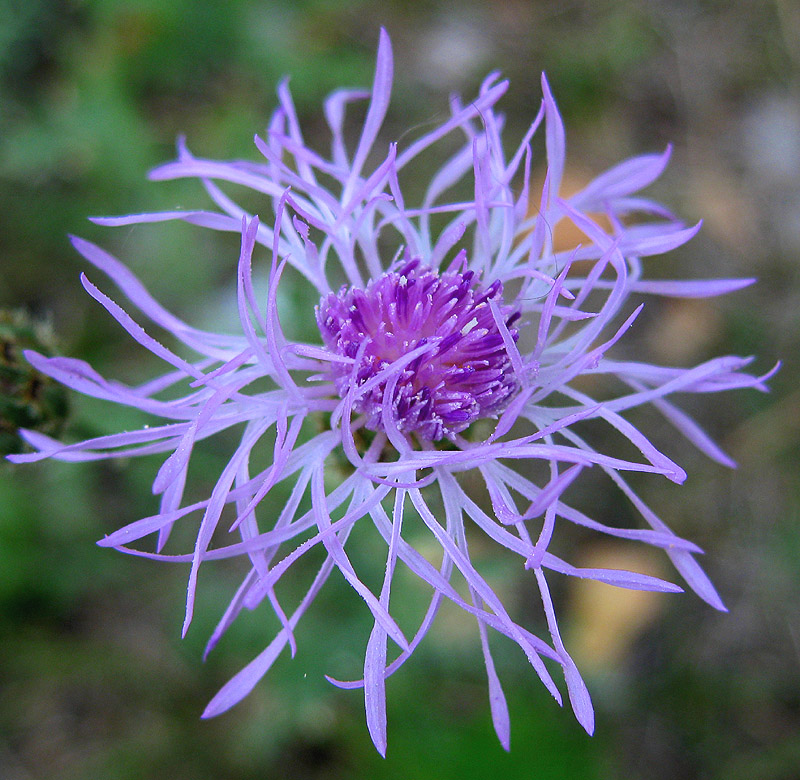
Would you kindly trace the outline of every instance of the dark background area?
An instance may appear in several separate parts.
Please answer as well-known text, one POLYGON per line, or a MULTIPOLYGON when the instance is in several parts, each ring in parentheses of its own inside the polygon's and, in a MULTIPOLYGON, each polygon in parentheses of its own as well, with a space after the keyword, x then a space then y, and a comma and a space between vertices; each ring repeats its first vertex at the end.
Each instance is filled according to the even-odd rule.
MULTIPOLYGON (((541 687, 521 654, 497 641, 497 665, 508 692, 512 723, 512 753, 504 754, 493 733, 474 622, 447 609, 415 658, 389 682, 389 758, 381 760, 368 741, 361 694, 330 688, 323 673, 356 674, 368 631, 363 609, 344 584, 331 584, 301 625, 297 658, 283 657, 244 703, 212 722, 198 720, 212 694, 268 642, 275 627, 258 612, 247 617, 202 665, 203 644, 235 587, 236 563, 209 568, 203 578, 195 622, 186 640, 179 640, 187 570, 119 555, 93 544, 101 535, 156 509, 149 487, 159 461, 0 466, 0 776, 7 780, 325 778, 506 778, 792 780, 800 777, 800 601, 798 319, 800 315, 800 9, 792 2, 623 2, 408 2, 160 0, 1 0, 0 22, 0 306, 22 308, 51 324, 59 352, 89 360, 105 375, 140 381, 158 369, 84 293, 77 278, 84 265, 65 237, 70 232, 98 242, 125 260, 161 301, 192 321, 220 325, 235 288, 236 239, 180 225, 110 230, 86 222, 88 216, 206 205, 205 195, 194 183, 149 184, 145 172, 173 156, 176 136, 184 132, 194 153, 219 158, 258 158, 251 138, 267 124, 278 79, 288 74, 308 143, 327 150, 320 100, 336 86, 369 86, 380 25, 388 28, 395 50, 395 94, 383 141, 393 140, 407 128, 441 119, 452 89, 470 97, 488 70, 500 69, 512 82, 502 105, 513 142, 539 109, 539 74, 545 69, 567 125, 566 186, 576 188, 625 156, 675 147, 672 164, 652 192, 690 222, 705 219, 701 235, 677 252, 648 261, 656 277, 759 276, 759 284, 720 300, 649 302, 639 331, 626 348, 655 361, 687 366, 720 353, 757 354, 756 373, 785 360, 768 396, 748 391, 686 402, 740 465, 729 472, 664 434, 659 440, 691 475, 683 487, 642 480, 641 492, 675 531, 706 548, 704 564, 731 611, 719 615, 692 595, 662 596, 563 583, 555 589, 568 642, 587 678, 597 710, 597 735, 590 739, 541 687)), ((72 396, 65 436, 77 438, 143 424, 138 416, 72 396)), ((570 559, 672 574, 660 558, 575 535, 570 559)), ((498 563, 505 598, 523 610, 534 592, 525 572, 498 563)), ((621 498, 602 481, 586 483, 600 520, 614 522, 621 498)), ((201 452, 192 478, 206 494, 226 454, 213 447, 201 452)))

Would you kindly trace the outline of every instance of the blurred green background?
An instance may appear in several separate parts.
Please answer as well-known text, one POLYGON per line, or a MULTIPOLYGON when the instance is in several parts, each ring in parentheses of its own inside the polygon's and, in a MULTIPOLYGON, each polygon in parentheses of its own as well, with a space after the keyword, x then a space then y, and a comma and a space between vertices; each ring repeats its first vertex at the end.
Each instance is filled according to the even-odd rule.
MULTIPOLYGON (((383 141, 442 116, 451 89, 470 97, 487 71, 499 68, 513 82, 504 102, 510 139, 516 138, 539 107, 539 72, 546 70, 568 127, 568 185, 575 187, 623 157, 675 145, 673 163, 653 191, 689 221, 706 220, 701 235, 677 253, 651 261, 655 276, 759 276, 759 284, 720 301, 648 302, 641 329, 627 347, 664 363, 689 364, 723 352, 759 355, 756 372, 785 359, 769 397, 752 392, 686 401, 740 464, 734 473, 717 467, 662 430, 654 436, 691 474, 685 487, 642 481, 642 494, 673 528, 708 550, 704 564, 732 612, 719 615, 691 595, 659 597, 558 583, 555 592, 569 642, 587 676, 597 711, 597 735, 590 740, 541 687, 520 653, 496 641, 498 668, 509 694, 513 751, 506 755, 493 736, 475 625, 450 610, 412 661, 389 682, 389 753, 383 762, 368 742, 360 693, 332 690, 322 673, 356 675, 368 630, 361 601, 333 582, 300 627, 298 657, 282 659, 245 702, 215 721, 198 719, 212 693, 271 639, 274 626, 260 611, 243 619, 203 666, 203 644, 236 584, 237 565, 206 567, 192 631, 180 642, 186 571, 96 548, 95 539, 157 507, 149 488, 158 460, 0 467, 0 775, 4 780, 326 778, 504 778, 792 780, 800 776, 800 601, 798 319, 800 315, 800 9, 792 2, 568 0, 558 3, 499 0, 492 2, 309 0, 291 3, 250 0, 0 0, 0 307, 19 307, 50 323, 61 353, 90 360, 104 374, 138 382, 159 370, 84 293, 77 278, 84 266, 65 238, 71 232, 96 241, 125 260, 163 302, 191 321, 218 324, 232 313, 237 239, 179 225, 111 230, 92 225, 85 217, 207 204, 194 183, 148 184, 146 170, 172 157, 177 134, 185 133, 193 152, 217 158, 256 157, 251 137, 266 126, 278 79, 288 73, 308 141, 327 149, 319 100, 335 86, 369 86, 380 25, 388 27, 395 48, 396 90, 383 141)), ((66 436, 76 438, 143 424, 142 418, 72 396, 66 436)), ((565 537, 570 559, 670 573, 664 562, 577 534, 565 537)), ((501 569, 505 597, 524 613, 533 596, 532 583, 518 569, 501 569)), ((584 487, 600 520, 618 521, 620 498, 599 479, 584 487)), ((213 446, 202 451, 193 475, 198 495, 207 493, 227 451, 213 446)), ((486 567, 499 566, 488 546, 477 550, 486 567)))

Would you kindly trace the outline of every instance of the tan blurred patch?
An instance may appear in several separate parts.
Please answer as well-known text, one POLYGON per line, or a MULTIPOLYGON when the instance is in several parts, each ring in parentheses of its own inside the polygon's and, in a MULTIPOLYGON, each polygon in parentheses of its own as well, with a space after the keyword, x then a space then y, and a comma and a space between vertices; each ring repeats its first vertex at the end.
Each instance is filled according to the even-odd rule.
POLYGON ((755 220, 755 211, 752 204, 752 193, 743 187, 741 179, 719 167, 699 166, 693 169, 688 181, 689 212, 703 215, 704 229, 711 238, 732 250, 743 253, 754 249, 754 242, 759 233, 755 220))
MULTIPOLYGON (((579 667, 589 673, 597 673, 617 667, 632 645, 663 609, 668 594, 624 589, 584 579, 575 579, 571 581, 569 647, 579 667)), ((646 548, 632 548, 622 543, 604 542, 590 547, 579 562, 580 566, 590 568, 624 569, 663 578, 665 574, 663 564, 655 552, 646 548)))
MULTIPOLYGON (((580 245, 591 243, 587 237, 574 223, 567 219, 562 219, 554 226, 549 226, 551 232, 554 252, 563 252, 571 250, 580 245)), ((565 169, 562 179, 559 196, 563 198, 568 198, 584 189, 594 179, 589 172, 577 166, 565 169)), ((544 182, 545 175, 542 171, 531 189, 533 196, 529 205, 528 216, 535 216, 539 214, 541 193, 544 182)), ((599 225, 604 231, 611 233, 611 225, 605 214, 593 213, 586 214, 599 225)))
POLYGON ((672 365, 685 365, 693 361, 706 350, 708 346, 720 338, 723 325, 723 321, 719 311, 713 303, 703 299, 669 299, 665 302, 664 309, 659 315, 657 327, 651 328, 648 334, 649 346, 657 360, 672 365))

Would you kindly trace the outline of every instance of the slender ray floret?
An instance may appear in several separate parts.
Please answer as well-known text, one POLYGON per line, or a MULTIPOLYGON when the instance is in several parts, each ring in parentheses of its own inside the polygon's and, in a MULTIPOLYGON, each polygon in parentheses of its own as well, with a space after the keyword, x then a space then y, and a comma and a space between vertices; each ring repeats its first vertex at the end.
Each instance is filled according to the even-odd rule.
POLYGON ((153 180, 196 178, 214 204, 211 209, 138 214, 94 220, 109 226, 181 220, 206 229, 241 234, 237 272, 239 333, 219 334, 195 328, 164 309, 121 262, 94 244, 74 237, 76 250, 138 309, 140 322, 83 275, 85 290, 144 348, 169 365, 163 376, 136 387, 107 379, 82 360, 25 353, 33 368, 83 394, 142 410, 142 428, 67 444, 30 429, 23 434, 34 451, 10 457, 18 463, 49 458, 78 461, 159 453, 166 456, 152 483, 159 510, 104 537, 99 544, 131 554, 189 564, 184 634, 190 625, 201 563, 229 557, 242 561, 243 578, 207 645, 210 652, 240 613, 267 602, 282 626, 267 647, 217 693, 204 716, 219 715, 249 694, 285 647, 295 653, 297 625, 330 575, 340 574, 360 598, 373 621, 359 679, 334 685, 363 689, 368 730, 379 752, 387 750, 385 680, 413 655, 446 599, 475 618, 487 675, 492 719, 502 746, 510 747, 509 713, 489 642, 499 634, 516 644, 559 704, 563 693, 550 671, 560 668, 576 719, 591 734, 594 716, 589 693, 561 637, 548 581, 559 576, 587 578, 624 588, 677 592, 680 586, 652 576, 621 570, 577 567, 551 551, 551 539, 564 524, 662 548, 687 586, 718 610, 725 606, 694 557, 702 550, 676 534, 635 492, 626 475, 638 471, 682 483, 686 472, 627 419, 629 410, 647 405, 710 458, 731 467, 731 459, 673 399, 680 394, 703 394, 748 387, 766 391, 765 379, 742 372, 751 359, 725 355, 685 369, 619 357, 618 347, 642 310, 630 298, 715 296, 745 287, 752 279, 648 281, 643 274, 649 257, 677 249, 696 234, 662 205, 638 193, 661 175, 671 151, 623 161, 568 198, 562 194, 566 132, 545 77, 541 107, 520 142, 506 155, 502 116, 495 107, 508 86, 493 73, 470 103, 453 96, 448 117, 432 130, 402 144, 379 139, 391 92, 393 64, 389 37, 382 31, 372 92, 337 90, 323 105, 332 140, 329 154, 307 146, 286 82, 278 87, 278 104, 264 136, 254 139, 261 160, 220 162, 195 157, 181 140, 177 160, 152 171, 153 180), (470 556, 469 540, 483 536, 514 560, 541 603, 547 635, 538 637, 514 615, 470 556), (602 523, 579 507, 571 486, 587 468, 604 473, 639 517, 639 527, 618 527, 602 523), (193 447, 229 428, 241 435, 208 498, 188 503, 183 495, 193 447), (320 335, 306 344, 287 338, 278 315, 278 297, 287 267, 293 268, 318 304, 291 316, 316 320, 320 335), (367 525, 386 543, 385 573, 379 591, 368 588, 349 555, 367 525), (314 548, 324 553, 317 573, 299 604, 286 608, 280 582, 314 548), (404 593, 399 567, 428 587, 430 595, 414 625, 398 623, 393 605, 420 592, 404 593), (164 553, 173 525, 190 516, 201 518, 194 548, 185 554, 164 553), (342 129, 349 104, 367 98, 369 105, 359 139, 350 147, 342 129), (422 200, 407 204, 400 180, 429 175, 422 200), (433 174, 418 158, 446 138, 449 155, 433 174), (236 204, 236 187, 262 194, 258 217, 236 204), (565 250, 552 239, 565 222, 582 233, 581 243, 565 250), (617 455, 596 431, 604 426, 633 444, 617 455), (586 376, 603 377, 604 396, 594 399, 586 376), (544 133, 546 160, 538 161, 531 139, 544 133), (228 544, 219 541, 225 511, 233 516, 228 544), (411 521, 428 535, 424 545, 404 529, 411 521), (266 468, 251 468, 254 453, 272 453, 266 468), (547 170, 541 189, 532 188, 534 165, 547 170), (266 281, 266 299, 259 300, 253 276, 266 281))

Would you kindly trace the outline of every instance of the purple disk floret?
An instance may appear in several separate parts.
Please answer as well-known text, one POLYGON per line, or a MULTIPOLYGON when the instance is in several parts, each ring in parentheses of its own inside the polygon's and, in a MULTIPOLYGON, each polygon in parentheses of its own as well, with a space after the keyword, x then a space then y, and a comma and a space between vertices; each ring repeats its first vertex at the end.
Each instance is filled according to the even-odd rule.
MULTIPOLYGON (((641 309, 630 298, 715 296, 745 287, 753 279, 646 280, 647 260, 681 246, 696 234, 662 205, 639 193, 664 171, 670 151, 631 158, 603 173, 570 198, 560 193, 566 158, 564 125, 544 76, 541 108, 519 143, 506 153, 498 104, 508 85, 492 73, 468 103, 453 96, 442 124, 403 144, 378 142, 391 94, 393 62, 389 36, 382 30, 372 91, 339 90, 326 99, 323 112, 332 136, 329 152, 307 146, 287 83, 278 86, 278 104, 263 138, 255 138, 260 161, 197 159, 181 140, 177 160, 153 170, 152 180, 194 178, 204 187, 212 207, 97 219, 99 224, 125 226, 174 220, 242 236, 236 273, 239 331, 223 334, 197 328, 166 311, 119 259, 78 237, 72 243, 89 264, 108 277, 137 312, 130 313, 83 276, 83 287, 138 344, 168 366, 163 375, 135 387, 107 379, 82 360, 25 353, 32 366, 78 392, 142 411, 142 428, 66 444, 32 430, 23 433, 34 452, 9 457, 17 463, 52 458, 69 461, 157 454, 165 457, 152 483, 158 509, 99 540, 105 548, 189 566, 184 634, 191 624, 201 564, 233 557, 243 562, 243 578, 207 644, 210 652, 240 613, 266 603, 281 625, 271 642, 217 693, 203 715, 217 716, 248 695, 286 647, 294 654, 298 623, 332 573, 343 576, 373 618, 362 669, 338 687, 363 689, 367 727, 377 750, 386 752, 386 681, 417 649, 446 600, 475 618, 487 676, 492 719, 502 746, 510 745, 509 711, 491 651, 498 634, 516 644, 559 705, 563 695, 551 672, 560 669, 576 719, 591 734, 595 718, 587 689, 562 639, 548 580, 572 576, 632 589, 678 592, 679 585, 636 572, 575 566, 550 548, 560 526, 569 525, 663 550, 686 585, 719 610, 723 602, 695 558, 702 550, 677 534, 634 492, 627 475, 639 471, 682 483, 686 472, 627 419, 629 411, 646 406, 709 457, 726 466, 734 462, 675 401, 680 395, 713 393, 747 387, 766 391, 765 377, 743 373, 751 358, 724 355, 687 368, 658 365, 618 352, 641 309), (496 543, 517 564, 541 602, 546 635, 536 636, 500 597, 490 577, 469 554, 472 541, 496 543), (636 527, 610 525, 593 518, 569 487, 589 467, 604 474, 640 519, 636 527), (317 306, 318 338, 306 344, 286 337, 277 312, 286 266, 292 267, 317 306), (184 496, 193 450, 222 431, 234 431, 239 439, 208 497, 188 502, 184 496), (376 592, 363 581, 349 554, 366 524, 386 542, 385 576, 376 592), (316 549, 322 561, 300 601, 288 609, 281 581, 316 549), (174 523, 199 516, 197 539, 189 552, 165 552, 174 523), (343 130, 349 103, 370 99, 359 138, 349 146, 343 130), (542 127, 545 141, 544 185, 533 192, 533 137, 542 127), (243 209, 234 198, 237 186, 262 194, 261 219, 243 209), (400 178, 414 175, 429 182, 419 202, 406 203, 400 178), (553 237, 565 222, 583 235, 575 247, 555 247, 553 237), (421 605, 418 586, 405 591, 399 568, 427 587, 430 597, 421 605), (396 603, 412 599, 418 617, 398 621, 396 603), (604 427, 627 445, 621 455, 597 432, 604 427), (587 376, 603 378, 604 398, 596 399, 587 376), (431 172, 432 148, 446 158, 431 172), (256 280, 266 284, 266 299, 258 298, 256 280)), ((313 317, 311 304, 292 318, 313 317)))
POLYGON ((497 279, 484 291, 474 271, 450 271, 440 274, 414 259, 370 282, 365 289, 346 287, 323 298, 317 310, 317 321, 323 342, 332 352, 353 359, 354 365, 332 363, 331 378, 340 395, 345 397, 352 382, 358 388, 406 354, 421 347, 428 347, 393 379, 383 381, 354 403, 354 410, 365 415, 367 429, 381 430, 387 417, 400 433, 414 433, 423 440, 436 441, 466 430, 475 420, 502 412, 519 384, 489 302, 496 304, 515 344, 519 334, 512 326, 521 313, 502 303, 502 283, 497 279), (389 382, 395 387, 390 398, 386 396, 389 382))

